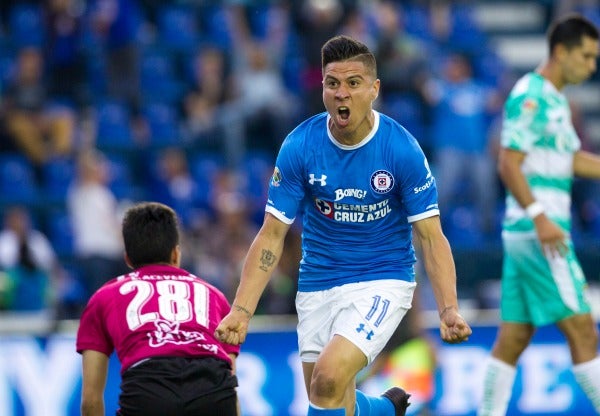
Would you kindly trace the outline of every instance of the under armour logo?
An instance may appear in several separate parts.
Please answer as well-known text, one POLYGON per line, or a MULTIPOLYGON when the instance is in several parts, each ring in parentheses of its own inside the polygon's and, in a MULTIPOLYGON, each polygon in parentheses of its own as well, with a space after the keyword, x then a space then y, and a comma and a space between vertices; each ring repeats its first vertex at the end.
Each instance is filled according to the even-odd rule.
POLYGON ((374 333, 372 330, 368 331, 365 330, 365 325, 366 324, 362 323, 356 328, 356 330, 358 333, 362 332, 366 332, 366 338, 367 340, 371 340, 371 339, 374 334, 374 333))
POLYGON ((314 185, 315 182, 319 182, 321 186, 325 186, 326 184, 326 182, 327 176, 323 174, 321 176, 319 179, 315 178, 315 174, 314 173, 310 173, 309 176, 309 183, 310 185, 314 185))

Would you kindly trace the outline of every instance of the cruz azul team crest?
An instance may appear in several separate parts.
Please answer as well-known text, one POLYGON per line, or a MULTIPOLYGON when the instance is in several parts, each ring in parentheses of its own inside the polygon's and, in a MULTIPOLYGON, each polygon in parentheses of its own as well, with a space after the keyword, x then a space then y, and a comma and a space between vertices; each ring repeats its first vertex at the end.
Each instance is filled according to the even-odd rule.
POLYGON ((388 193, 393 187, 394 183, 394 179, 392 175, 388 172, 384 170, 378 170, 373 173, 371 177, 370 184, 374 192, 381 194, 388 193))

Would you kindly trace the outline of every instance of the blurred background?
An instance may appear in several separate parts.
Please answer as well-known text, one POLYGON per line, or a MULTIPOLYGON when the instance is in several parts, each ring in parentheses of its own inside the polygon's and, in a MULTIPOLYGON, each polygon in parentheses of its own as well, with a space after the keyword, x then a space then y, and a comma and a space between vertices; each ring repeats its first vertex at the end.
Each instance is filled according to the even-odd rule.
MULTIPOLYGON (((262 220, 268 183, 277 151, 286 134, 301 120, 322 110, 320 47, 331 36, 344 33, 365 42, 376 55, 382 87, 375 108, 397 119, 414 134, 426 153, 438 184, 443 225, 453 249, 458 275, 458 292, 464 312, 474 325, 496 326, 501 266, 500 226, 504 193, 495 171, 502 103, 516 79, 546 57, 545 30, 554 17, 577 10, 600 25, 600 3, 595 0, 487 0, 483 1, 409 0, 255 0, 70 0, 0 1, 0 317, 0 334, 32 336, 44 352, 47 335, 72 334, 89 295, 108 279, 126 271, 119 236, 122 211, 135 201, 156 200, 171 205, 182 219, 184 266, 223 290, 232 300, 244 255, 262 220)), ((257 309, 256 332, 293 331, 297 265, 300 255, 300 225, 298 220, 288 237, 286 252, 257 309)), ((590 286, 594 308, 600 308, 600 184, 579 179, 574 186, 573 238, 590 286)), ((566 89, 584 148, 600 151, 600 73, 588 82, 566 89)), ((416 325, 426 331, 438 325, 434 302, 423 272, 418 268, 419 289, 416 309, 422 317, 416 325)), ((48 409, 26 413, 23 398, 8 401, 25 414, 49 414, 48 409)), ((481 340, 484 350, 493 339, 493 332, 481 340)), ((70 401, 78 401, 76 388, 70 401)))

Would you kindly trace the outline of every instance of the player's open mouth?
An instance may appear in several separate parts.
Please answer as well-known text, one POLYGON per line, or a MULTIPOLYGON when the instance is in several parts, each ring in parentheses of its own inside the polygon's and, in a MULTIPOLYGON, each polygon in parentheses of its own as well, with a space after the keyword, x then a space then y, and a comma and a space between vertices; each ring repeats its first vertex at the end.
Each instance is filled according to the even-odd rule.
POLYGON ((343 120, 348 120, 348 119, 350 115, 350 111, 348 107, 343 106, 338 108, 338 113, 339 117, 343 120))

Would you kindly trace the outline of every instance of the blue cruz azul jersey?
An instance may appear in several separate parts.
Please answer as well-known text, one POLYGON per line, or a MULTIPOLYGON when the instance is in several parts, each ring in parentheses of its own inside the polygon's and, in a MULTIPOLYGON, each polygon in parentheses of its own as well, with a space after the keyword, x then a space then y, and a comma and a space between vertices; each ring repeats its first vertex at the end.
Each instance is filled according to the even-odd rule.
POLYGON ((288 135, 281 147, 270 183, 266 211, 290 225, 300 213, 303 220, 303 238, 298 287, 300 291, 322 290, 348 283, 384 279, 395 279, 414 281, 414 268, 415 256, 412 244, 412 222, 439 214, 435 181, 422 150, 413 136, 398 123, 389 117, 375 111, 375 124, 370 134, 359 145, 345 146, 335 140, 328 129, 328 113, 322 113, 306 120, 288 135))

